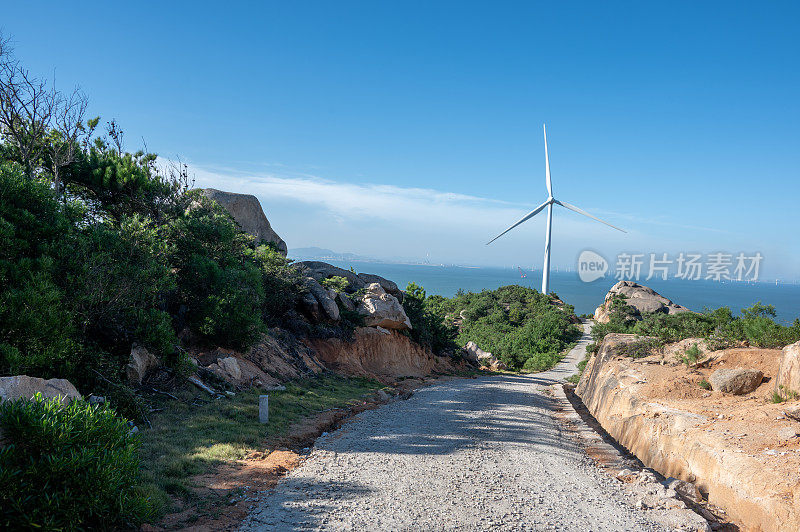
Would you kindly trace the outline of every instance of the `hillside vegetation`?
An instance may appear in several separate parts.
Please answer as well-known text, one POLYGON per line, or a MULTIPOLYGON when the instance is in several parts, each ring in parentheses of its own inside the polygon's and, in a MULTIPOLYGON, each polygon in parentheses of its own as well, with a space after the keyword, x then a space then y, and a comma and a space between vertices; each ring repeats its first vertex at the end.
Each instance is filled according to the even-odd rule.
POLYGON ((673 342, 688 338, 698 338, 705 339, 711 349, 748 346, 763 348, 779 348, 800 340, 800 319, 795 319, 790 327, 775 322, 776 312, 774 306, 757 303, 750 307, 741 309, 741 316, 735 316, 729 307, 705 310, 701 313, 687 312, 675 314, 650 313, 642 315, 641 320, 633 319, 635 312, 625 301, 625 297, 616 297, 611 302, 610 322, 595 325, 592 332, 594 341, 589 350, 595 350, 607 333, 627 333, 655 337, 657 344, 673 342))
POLYGON ((580 329, 573 324, 574 310, 572 306, 561 303, 551 295, 544 295, 534 289, 510 284, 492 291, 486 290, 476 293, 459 291, 452 299, 436 295, 425 298, 425 308, 433 315, 455 328, 454 341, 461 347, 471 340, 484 350, 489 351, 510 368, 521 370, 540 371, 550 368, 562 358, 565 349, 580 336, 580 329))

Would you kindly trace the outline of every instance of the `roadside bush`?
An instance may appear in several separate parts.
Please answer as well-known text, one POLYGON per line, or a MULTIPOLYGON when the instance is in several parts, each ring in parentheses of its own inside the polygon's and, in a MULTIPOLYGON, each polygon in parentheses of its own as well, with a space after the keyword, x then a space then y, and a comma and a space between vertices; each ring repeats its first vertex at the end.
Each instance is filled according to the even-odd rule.
POLYGON ((772 305, 764 305, 758 302, 752 306, 742 309, 740 317, 735 317, 729 307, 723 307, 712 310, 706 308, 702 313, 686 312, 672 315, 657 313, 645 314, 640 321, 625 320, 625 312, 613 315, 608 323, 595 325, 592 332, 596 347, 608 333, 631 333, 640 335, 657 337, 663 342, 674 342, 689 338, 705 338, 712 349, 720 349, 745 345, 763 348, 778 348, 800 340, 800 320, 795 320, 792 326, 785 326, 775 322, 776 312, 772 305))
POLYGON ((274 245, 259 245, 249 253, 256 262, 261 272, 261 279, 263 287, 264 297, 262 304, 263 318, 264 322, 270 326, 281 324, 285 313, 294 307, 301 290, 300 285, 301 276, 298 270, 291 265, 292 261, 287 259, 277 251, 274 245))
POLYGON ((679 356, 679 360, 688 367, 689 367, 696 363, 700 358, 702 353, 699 348, 697 343, 693 343, 689 348, 685 350, 682 356, 679 356))
POLYGON ((643 338, 643 339, 619 346, 619 354, 633 358, 641 358, 646 357, 652 354, 663 346, 663 341, 657 338, 643 338))
POLYGON ((0 403, 0 426, 8 443, 0 449, 0 527, 9 530, 38 528, 47 529, 106 529, 137 526, 152 515, 149 501, 138 493, 136 486, 139 474, 138 439, 130 434, 126 421, 107 406, 94 406, 79 400, 63 406, 56 400, 43 400, 39 394, 33 401, 23 400, 0 403))
POLYGON ((460 291, 453 299, 435 297, 430 298, 429 308, 441 318, 461 319, 460 331, 456 338, 458 345, 463 345, 472 340, 481 348, 491 352, 510 368, 537 371, 549 368, 559 360, 564 350, 581 335, 580 330, 571 323, 572 307, 566 304, 563 309, 554 305, 550 296, 541 294, 533 289, 512 285, 492 291, 485 290, 478 293, 460 291))
MULTIPOLYGON (((78 319, 78 324, 84 337, 90 338, 104 350, 112 352, 120 345, 128 346, 136 340, 162 355, 171 355, 177 341, 164 311, 166 307, 165 295, 175 289, 175 278, 167 261, 169 247, 156 228, 149 220, 137 215, 123 218, 117 227, 105 223, 92 225, 74 234, 69 241, 69 247, 60 251, 63 276, 61 283, 69 297, 68 304, 78 319), (136 337, 144 332, 143 338, 136 337)), ((127 349, 123 349, 121 354, 127 356, 127 349)))
POLYGON ((197 193, 192 193, 193 205, 186 214, 174 219, 165 229, 166 238, 172 243, 170 263, 177 271, 178 305, 185 305, 187 324, 207 341, 235 348, 245 348, 253 343, 263 328, 262 307, 265 298, 262 271, 264 264, 255 259, 251 250, 253 238, 241 232, 233 220, 221 206, 197 193))
MULTIPOLYGON (((423 287, 412 282, 407 285, 402 305, 412 324, 412 329, 409 333, 410 337, 418 343, 431 349, 434 353, 439 354, 454 350, 457 346, 454 341, 456 334, 455 328, 446 324, 442 316, 433 312, 429 306, 429 300, 423 287)), ((435 298, 433 305, 438 304, 439 300, 435 298)))

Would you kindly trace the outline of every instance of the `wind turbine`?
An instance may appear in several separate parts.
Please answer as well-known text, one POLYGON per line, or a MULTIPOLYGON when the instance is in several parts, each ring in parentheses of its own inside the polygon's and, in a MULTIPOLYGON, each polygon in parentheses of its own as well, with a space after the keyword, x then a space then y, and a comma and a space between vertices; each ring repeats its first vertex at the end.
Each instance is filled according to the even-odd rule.
POLYGON ((622 232, 626 231, 594 216, 571 204, 556 199, 553 197, 546 133, 546 126, 543 124, 545 155, 546 186, 548 193, 548 197, 546 201, 487 243, 487 246, 508 232, 536 215, 547 206, 547 224, 545 238, 544 263, 542 277, 542 294, 549 294, 549 280, 550 260, 551 238, 553 205, 556 204, 583 215, 609 226, 622 232))

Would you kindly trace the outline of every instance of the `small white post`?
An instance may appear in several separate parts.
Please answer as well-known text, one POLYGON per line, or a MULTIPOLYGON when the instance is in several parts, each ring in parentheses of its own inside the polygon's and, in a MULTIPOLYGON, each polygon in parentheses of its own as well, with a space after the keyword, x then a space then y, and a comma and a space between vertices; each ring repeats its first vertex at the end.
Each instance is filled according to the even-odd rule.
POLYGON ((259 422, 263 424, 267 424, 269 419, 268 400, 269 395, 259 395, 259 422))

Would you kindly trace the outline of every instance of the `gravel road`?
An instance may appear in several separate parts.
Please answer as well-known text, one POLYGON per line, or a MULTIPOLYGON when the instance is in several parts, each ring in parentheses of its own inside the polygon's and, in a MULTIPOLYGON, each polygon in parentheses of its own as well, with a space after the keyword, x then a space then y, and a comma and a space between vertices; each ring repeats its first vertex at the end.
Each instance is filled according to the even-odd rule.
POLYGON ((553 370, 528 376, 507 375, 445 381, 417 391, 409 400, 395 402, 363 413, 337 431, 320 438, 306 460, 272 491, 263 494, 243 525, 243 530, 512 530, 637 531, 662 529, 633 507, 618 482, 599 471, 579 448, 562 434, 552 415, 551 401, 543 388, 571 375, 590 338, 586 333, 578 346, 553 370))

